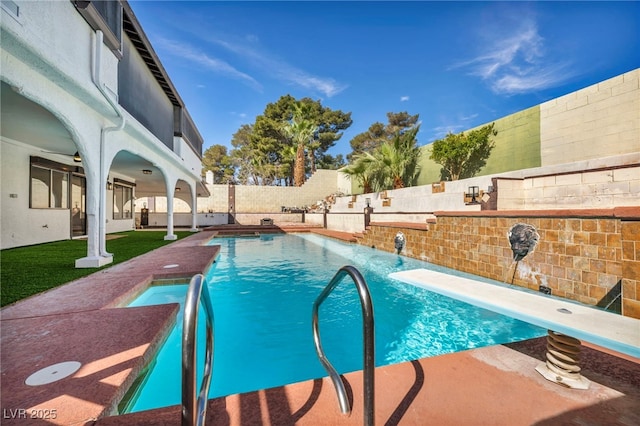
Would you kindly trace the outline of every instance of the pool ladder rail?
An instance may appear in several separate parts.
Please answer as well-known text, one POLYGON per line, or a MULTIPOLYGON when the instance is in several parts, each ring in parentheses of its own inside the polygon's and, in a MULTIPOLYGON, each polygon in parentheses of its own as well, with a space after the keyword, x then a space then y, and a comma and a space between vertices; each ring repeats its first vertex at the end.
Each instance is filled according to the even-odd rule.
POLYGON ((321 363, 330 376, 336 390, 341 412, 350 416, 351 408, 343 380, 328 360, 322 347, 319 329, 318 311, 320 306, 347 274, 352 278, 356 286, 359 296, 362 310, 364 343, 363 350, 364 365, 363 372, 363 395, 364 403, 363 424, 368 425, 374 425, 374 420, 375 382, 374 384, 375 354, 374 317, 372 301, 368 287, 364 278, 355 267, 349 265, 341 267, 313 304, 312 319, 313 334, 316 352, 321 363))
MULTIPOLYGON (((208 290, 205 285, 203 274, 196 274, 191 279, 185 302, 183 322, 182 348, 182 426, 203 426, 206 419, 207 398, 211 381, 214 343, 213 327, 214 323, 213 311, 208 290), (204 307, 206 316, 206 350, 204 370, 200 391, 196 395, 197 333, 198 313, 201 302, 204 307)), ((366 282, 358 270, 352 266, 344 266, 335 275, 313 304, 312 322, 315 346, 320 361, 329 374, 337 393, 342 414, 351 414, 351 409, 344 383, 339 375, 328 360, 323 350, 320 338, 318 314, 319 307, 347 274, 352 278, 358 291, 362 308, 364 348, 363 352, 364 364, 364 425, 374 425, 374 380, 375 358, 374 327, 373 307, 370 294, 366 282)))
POLYGON ((202 274, 197 274, 191 278, 185 302, 183 322, 182 345, 182 426, 203 426, 206 418, 207 399, 212 375, 214 340, 213 329, 214 323, 213 310, 208 289, 202 274), (196 395, 197 335, 198 313, 201 302, 204 307, 206 318, 206 352, 203 377, 199 393, 196 395))

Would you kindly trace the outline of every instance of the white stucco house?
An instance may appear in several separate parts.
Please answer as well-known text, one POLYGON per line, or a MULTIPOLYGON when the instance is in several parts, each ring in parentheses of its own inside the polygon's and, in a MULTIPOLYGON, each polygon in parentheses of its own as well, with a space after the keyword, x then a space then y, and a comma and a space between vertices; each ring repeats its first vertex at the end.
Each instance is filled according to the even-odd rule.
POLYGON ((3 0, 1 4, 1 91, 0 249, 86 236, 88 242, 86 256, 76 260, 76 267, 98 267, 112 262, 112 255, 106 252, 106 233, 134 229, 136 197, 163 196, 168 198, 166 240, 175 239, 172 206, 174 197, 179 197, 191 205, 193 230, 197 228, 196 197, 209 195, 201 180, 202 137, 153 49, 127 1, 35 1, 3 0))

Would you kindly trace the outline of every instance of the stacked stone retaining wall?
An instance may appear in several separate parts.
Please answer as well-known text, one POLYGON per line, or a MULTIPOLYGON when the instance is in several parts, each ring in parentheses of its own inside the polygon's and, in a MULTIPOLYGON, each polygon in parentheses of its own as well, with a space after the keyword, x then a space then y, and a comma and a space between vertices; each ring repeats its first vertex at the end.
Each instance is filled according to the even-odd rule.
POLYGON ((399 231, 404 233, 406 241, 402 254, 443 266, 508 283, 538 290, 540 286, 550 287, 553 295, 592 305, 601 304, 617 292, 611 290, 620 283, 622 290, 621 314, 640 319, 640 208, 619 208, 605 210, 510 212, 480 212, 464 213, 436 212, 434 223, 424 224, 372 222, 370 227, 359 240, 360 244, 391 252, 395 251, 394 238, 399 231), (517 264, 517 270, 507 236, 508 229, 516 223, 526 223, 534 226, 541 237, 536 249, 517 264))

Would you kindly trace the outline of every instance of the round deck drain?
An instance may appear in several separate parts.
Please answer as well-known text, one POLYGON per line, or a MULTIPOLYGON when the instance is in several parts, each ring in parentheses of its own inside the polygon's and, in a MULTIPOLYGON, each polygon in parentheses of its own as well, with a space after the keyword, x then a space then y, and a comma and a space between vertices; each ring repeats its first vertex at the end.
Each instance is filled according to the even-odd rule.
POLYGON ((25 380, 25 384, 32 386, 37 386, 52 383, 67 377, 73 374, 81 367, 81 363, 76 361, 66 361, 46 367, 33 373, 25 380))
POLYGON ((179 266, 179 264, 178 264, 169 264, 162 267, 166 269, 175 268, 179 266))

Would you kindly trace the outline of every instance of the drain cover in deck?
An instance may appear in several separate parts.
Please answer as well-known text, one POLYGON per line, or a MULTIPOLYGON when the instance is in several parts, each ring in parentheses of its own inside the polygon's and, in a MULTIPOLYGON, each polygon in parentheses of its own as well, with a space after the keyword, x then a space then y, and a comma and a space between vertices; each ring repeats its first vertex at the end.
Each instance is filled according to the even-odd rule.
POLYGON ((30 386, 37 386, 52 383, 67 377, 73 374, 81 367, 81 363, 76 361, 66 361, 43 368, 30 375, 25 381, 26 384, 30 386))

